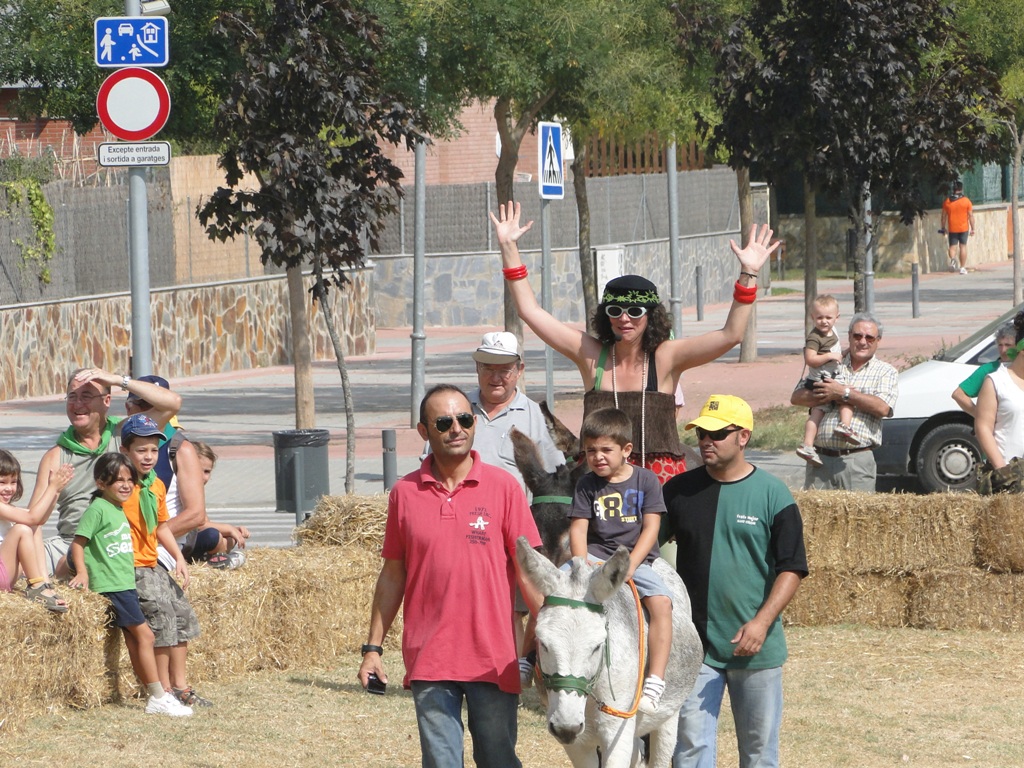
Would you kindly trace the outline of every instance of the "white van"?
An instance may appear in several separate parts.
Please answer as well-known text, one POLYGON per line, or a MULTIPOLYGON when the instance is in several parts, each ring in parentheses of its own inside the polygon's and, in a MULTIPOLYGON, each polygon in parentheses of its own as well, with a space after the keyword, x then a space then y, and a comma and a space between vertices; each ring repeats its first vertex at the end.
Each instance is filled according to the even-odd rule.
POLYGON ((973 428, 973 418, 961 410, 951 398, 951 394, 978 366, 999 358, 994 337, 996 329, 1024 308, 1024 303, 982 328, 961 342, 942 351, 933 358, 903 371, 899 376, 899 395, 892 418, 883 420, 882 445, 874 449, 878 475, 916 476, 921 490, 927 492, 974 490, 976 484, 976 467, 981 459, 981 453, 973 428))

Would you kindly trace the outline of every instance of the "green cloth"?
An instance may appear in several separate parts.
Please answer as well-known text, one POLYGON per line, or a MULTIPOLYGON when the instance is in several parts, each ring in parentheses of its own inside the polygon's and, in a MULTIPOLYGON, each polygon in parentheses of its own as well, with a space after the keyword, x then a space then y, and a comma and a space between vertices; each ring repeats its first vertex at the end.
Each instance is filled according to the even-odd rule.
POLYGON ((66 431, 61 434, 57 441, 58 445, 77 455, 86 455, 99 456, 106 452, 115 427, 120 420, 108 416, 103 428, 98 446, 94 449, 87 448, 78 441, 73 427, 69 427, 66 431))
POLYGON ((147 532, 152 534, 157 526, 158 519, 157 514, 157 499, 151 488, 154 482, 157 478, 155 470, 151 470, 147 475, 139 480, 140 490, 139 502, 141 514, 147 525, 147 532))
POLYGON ((989 374, 994 372, 999 369, 1001 362, 997 360, 985 364, 979 365, 975 372, 963 381, 959 386, 969 397, 976 398, 979 394, 985 379, 989 374))
POLYGON ((131 529, 122 509, 101 497, 96 497, 82 515, 75 534, 88 540, 84 548, 84 558, 89 579, 89 590, 99 593, 117 592, 135 589, 134 555, 131 537, 131 529))

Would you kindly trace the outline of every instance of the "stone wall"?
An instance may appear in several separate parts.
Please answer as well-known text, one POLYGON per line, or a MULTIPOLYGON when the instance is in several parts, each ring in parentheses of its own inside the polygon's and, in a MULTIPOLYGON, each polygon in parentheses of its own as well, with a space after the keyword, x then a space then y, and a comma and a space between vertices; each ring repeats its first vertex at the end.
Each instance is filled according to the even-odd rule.
MULTIPOLYGON (((151 294, 154 371, 171 379, 290 363, 290 323, 286 280, 282 275, 257 279, 160 290, 151 294)), ((91 298, 11 307, 0 312, 0 400, 59 394, 64 390, 68 374, 77 367, 94 366, 117 372, 130 370, 131 336, 130 295, 118 294, 91 298)), ((350 273, 350 282, 345 292, 331 291, 336 322, 346 355, 373 353, 376 344, 370 297, 372 277, 368 269, 350 273)), ((318 306, 308 308, 315 360, 334 360, 333 348, 318 306)))
MULTIPOLYGON (((895 213, 883 213, 874 263, 875 272, 909 273, 915 262, 922 273, 947 270, 948 266, 947 239, 938 233, 942 211, 932 210, 909 226, 903 225, 895 213)), ((1007 247, 1010 235, 1008 204, 999 203, 974 206, 976 229, 968 244, 968 266, 1002 260, 1012 253, 1012 246, 1007 247)), ((818 217, 816 223, 819 248, 819 262, 822 268, 843 269, 846 261, 846 232, 851 227, 847 217, 818 217)), ((780 237, 786 241, 786 264, 801 268, 804 263, 804 217, 793 215, 780 217, 780 237)))

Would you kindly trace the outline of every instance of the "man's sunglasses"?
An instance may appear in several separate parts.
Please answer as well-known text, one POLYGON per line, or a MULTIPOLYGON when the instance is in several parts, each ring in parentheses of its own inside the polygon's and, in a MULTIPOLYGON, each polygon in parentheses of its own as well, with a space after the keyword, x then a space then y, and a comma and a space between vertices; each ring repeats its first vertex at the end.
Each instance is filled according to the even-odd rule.
POLYGON ((458 414, 454 417, 447 415, 438 417, 434 422, 434 426, 439 433, 444 433, 450 430, 456 420, 462 429, 468 430, 474 426, 475 420, 473 414, 464 412, 458 414))
POLYGON ((630 318, 636 320, 645 316, 647 312, 647 307, 637 306, 624 307, 616 305, 609 305, 605 307, 605 314, 610 318, 615 319, 620 318, 624 311, 630 318))
POLYGON ((724 440, 730 434, 740 431, 741 427, 725 427, 711 432, 700 427, 695 428, 698 440, 702 440, 706 437, 710 438, 712 441, 717 442, 724 440))
POLYGON ((865 340, 869 343, 873 343, 880 337, 873 335, 858 333, 851 333, 850 335, 853 340, 858 341, 865 340))

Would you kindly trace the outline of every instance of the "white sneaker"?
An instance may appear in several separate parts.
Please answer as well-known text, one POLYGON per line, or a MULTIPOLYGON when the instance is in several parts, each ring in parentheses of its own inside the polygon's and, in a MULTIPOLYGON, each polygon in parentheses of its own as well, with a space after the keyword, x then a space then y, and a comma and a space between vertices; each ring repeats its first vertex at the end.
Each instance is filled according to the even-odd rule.
POLYGON ((643 688, 643 695, 637 709, 642 713, 647 714, 653 714, 657 712, 661 698, 665 690, 665 681, 654 675, 649 675, 645 681, 643 688))
POLYGON ((959 274, 964 275, 968 274, 968 269, 967 271, 966 267, 961 267, 959 270, 959 274))
POLYGON ((816 466, 824 466, 816 450, 813 446, 801 445, 796 451, 796 453, 799 457, 816 466))
POLYGON ((958 268, 958 260, 955 258, 951 258, 949 264, 949 272, 956 272, 958 268))
POLYGON ((244 551, 236 549, 226 553, 227 561, 227 569, 235 569, 246 563, 246 555, 244 551))
POLYGON ((144 712, 148 714, 162 714, 174 717, 184 717, 191 716, 193 712, 192 708, 181 703, 172 694, 165 694, 162 698, 150 697, 144 712))

